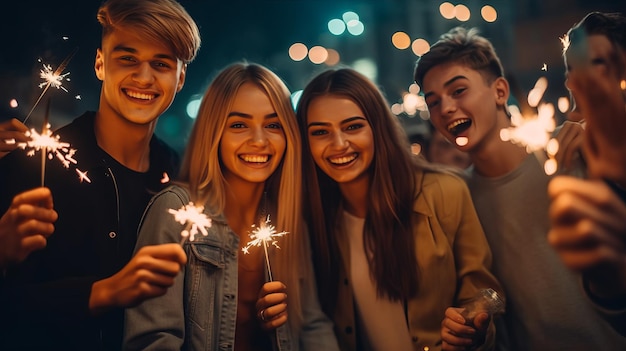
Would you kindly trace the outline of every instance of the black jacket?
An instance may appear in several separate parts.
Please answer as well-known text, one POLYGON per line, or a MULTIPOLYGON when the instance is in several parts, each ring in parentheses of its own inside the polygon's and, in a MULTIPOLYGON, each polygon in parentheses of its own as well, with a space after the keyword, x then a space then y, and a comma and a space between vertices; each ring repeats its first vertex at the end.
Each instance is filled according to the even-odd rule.
MULTIPOLYGON (((135 245, 137 227, 142 213, 150 197, 165 186, 161 182, 164 172, 173 178, 178 165, 178 155, 154 135, 150 143, 150 170, 144 175, 139 175, 144 186, 124 187, 126 171, 114 171, 116 162, 97 146, 94 130, 95 112, 87 112, 56 132, 61 141, 70 143, 71 148, 77 150, 74 156, 78 163, 66 168, 54 158, 46 161, 45 185, 51 189, 55 208, 59 215, 53 235, 48 239, 48 246, 43 250, 33 253, 21 264, 7 271, 0 298, 0 350, 119 350, 123 328, 123 310, 119 309, 97 318, 90 317, 88 306, 92 283, 117 273, 130 259, 135 245), (91 182, 80 181, 76 169, 86 173, 91 182)), ((4 214, 15 194, 41 185, 41 157, 39 152, 33 157, 28 157, 24 150, 18 149, 0 160, 0 209, 4 214)))

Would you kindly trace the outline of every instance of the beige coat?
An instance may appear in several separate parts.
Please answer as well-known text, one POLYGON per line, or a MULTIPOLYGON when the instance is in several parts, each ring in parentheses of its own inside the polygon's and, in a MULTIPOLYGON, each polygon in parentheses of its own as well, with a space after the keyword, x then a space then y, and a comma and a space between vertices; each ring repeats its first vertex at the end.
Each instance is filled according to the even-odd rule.
MULTIPOLYGON (((460 305, 483 288, 492 288, 502 294, 502 288, 490 271, 492 256, 471 199, 469 191, 464 181, 460 178, 452 175, 437 173, 425 173, 420 171, 416 175, 418 187, 421 191, 416 197, 413 217, 416 255, 419 267, 418 272, 418 291, 416 296, 408 301, 407 311, 409 330, 414 345, 413 350, 441 350, 441 324, 447 307, 460 305)), ((343 264, 340 268, 340 280, 337 304, 334 316, 335 330, 342 350, 356 350, 354 298, 352 290, 351 280, 347 272, 350 272, 349 243, 347 237, 341 233, 338 239, 343 264)), ((492 348, 496 330, 491 324, 483 350, 492 348)))

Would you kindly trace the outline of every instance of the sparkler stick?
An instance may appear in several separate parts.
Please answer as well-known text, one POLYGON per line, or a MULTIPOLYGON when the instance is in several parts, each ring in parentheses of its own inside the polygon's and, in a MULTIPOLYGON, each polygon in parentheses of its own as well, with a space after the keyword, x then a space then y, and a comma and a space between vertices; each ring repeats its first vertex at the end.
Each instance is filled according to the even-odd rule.
MULTIPOLYGON (((45 169, 46 159, 48 151, 48 147, 44 147, 41 151, 41 187, 45 186, 44 185, 45 173, 45 169)), ((44 120, 42 128, 42 135, 43 135, 47 134, 48 130, 48 124, 50 108, 50 99, 48 99, 46 108, 46 112, 44 116, 44 120)))
POLYGON ((181 238, 180 245, 182 245, 186 240, 193 241, 195 240, 195 236, 199 231, 203 236, 208 236, 207 228, 211 227, 212 223, 211 219, 206 216, 203 212, 204 210, 204 206, 195 206, 192 201, 188 204, 183 206, 178 210, 169 209, 167 213, 173 214, 176 221, 181 224, 185 224, 185 228, 181 232, 181 238))
POLYGON ((257 227, 253 226, 254 230, 248 235, 252 240, 247 243, 242 249, 245 254, 249 254, 249 249, 254 246, 259 246, 263 245, 266 265, 269 277, 269 281, 273 281, 273 279, 268 252, 268 248, 270 244, 279 249, 278 242, 274 239, 288 234, 288 232, 277 232, 274 226, 270 224, 270 216, 267 214, 266 220, 257 227))
MULTIPOLYGON (((41 89, 43 86, 43 91, 39 96, 35 103, 23 121, 24 124, 28 119, 40 101, 51 85, 57 88, 57 89, 62 88, 62 80, 70 73, 62 74, 63 70, 65 69, 69 62, 75 54, 79 48, 75 48, 64 60, 53 73, 49 65, 44 65, 44 69, 40 71, 40 77, 45 80, 39 86, 41 89)), ((63 90, 68 91, 64 89, 64 87, 63 90)))

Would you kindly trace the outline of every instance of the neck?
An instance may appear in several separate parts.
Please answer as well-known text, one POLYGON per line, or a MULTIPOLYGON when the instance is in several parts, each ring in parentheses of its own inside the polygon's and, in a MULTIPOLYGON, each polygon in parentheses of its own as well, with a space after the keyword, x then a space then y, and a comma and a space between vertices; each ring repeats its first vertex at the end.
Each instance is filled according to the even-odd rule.
POLYGON ((477 151, 472 153, 471 157, 474 168, 477 173, 485 177, 496 177, 504 175, 516 169, 529 155, 524 148, 508 141, 503 141, 498 139, 487 145, 485 145, 477 151))
POLYGON ((97 112, 95 122, 95 133, 98 145, 101 148, 108 154, 123 165, 128 168, 138 172, 145 172, 149 169, 150 141, 153 134, 156 123, 152 123, 144 125, 133 124, 124 120, 117 118, 110 118, 97 112))
POLYGON ((354 216, 364 219, 367 213, 367 208, 369 189, 369 176, 361 176, 361 177, 351 182, 338 184, 344 201, 344 209, 354 216))
POLYGON ((226 191, 226 198, 224 212, 225 217, 230 228, 242 238, 247 234, 253 224, 259 225, 258 210, 260 203, 263 199, 264 183, 250 184, 243 186, 235 185, 229 181, 226 191))

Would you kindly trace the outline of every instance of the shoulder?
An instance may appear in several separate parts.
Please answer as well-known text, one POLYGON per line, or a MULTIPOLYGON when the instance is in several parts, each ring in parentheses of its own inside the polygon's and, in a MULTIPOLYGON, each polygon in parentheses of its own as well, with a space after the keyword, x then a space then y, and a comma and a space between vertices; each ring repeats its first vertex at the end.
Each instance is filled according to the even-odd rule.
POLYGON ((431 171, 422 171, 423 175, 423 179, 421 187, 423 192, 427 193, 438 194, 444 196, 448 196, 457 193, 464 192, 467 188, 466 182, 458 175, 450 173, 431 171))

